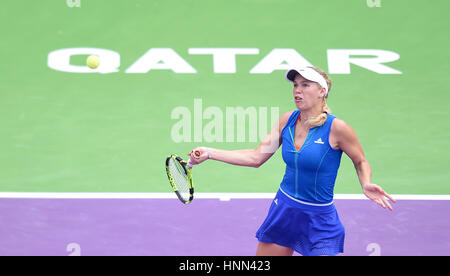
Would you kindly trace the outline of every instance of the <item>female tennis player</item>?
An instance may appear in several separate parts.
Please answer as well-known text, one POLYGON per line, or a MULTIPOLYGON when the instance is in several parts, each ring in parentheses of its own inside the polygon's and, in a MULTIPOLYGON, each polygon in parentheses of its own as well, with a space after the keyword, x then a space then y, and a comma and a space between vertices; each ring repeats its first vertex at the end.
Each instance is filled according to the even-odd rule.
POLYGON ((202 147, 195 148, 202 154, 198 157, 189 152, 192 164, 198 164, 210 159, 241 166, 259 167, 271 157, 282 143, 282 157, 287 166, 278 192, 269 210, 267 217, 256 234, 259 241, 256 254, 260 256, 269 255, 292 255, 294 250, 303 255, 336 255, 343 252, 344 244, 345 230, 340 220, 333 202, 335 180, 339 169, 342 152, 346 153, 353 162, 364 194, 383 208, 393 209, 388 200, 396 201, 378 185, 371 183, 371 169, 355 132, 348 124, 332 115, 327 105, 327 100, 331 87, 331 80, 322 69, 314 67, 289 69, 286 74, 286 78, 293 83, 293 96, 297 109, 282 115, 275 126, 256 149, 237 150, 231 151, 202 147))

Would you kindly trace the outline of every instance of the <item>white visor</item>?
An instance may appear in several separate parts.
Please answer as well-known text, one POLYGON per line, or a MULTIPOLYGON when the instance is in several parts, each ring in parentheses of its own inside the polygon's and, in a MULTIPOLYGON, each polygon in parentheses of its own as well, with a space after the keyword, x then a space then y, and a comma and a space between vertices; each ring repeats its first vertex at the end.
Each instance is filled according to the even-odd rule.
POLYGON ((295 68, 289 69, 286 73, 286 79, 289 81, 294 82, 295 77, 299 74, 306 79, 317 83, 322 87, 326 89, 325 93, 327 96, 328 92, 328 87, 327 83, 325 79, 322 75, 312 68, 310 67, 303 67, 299 68, 295 68))

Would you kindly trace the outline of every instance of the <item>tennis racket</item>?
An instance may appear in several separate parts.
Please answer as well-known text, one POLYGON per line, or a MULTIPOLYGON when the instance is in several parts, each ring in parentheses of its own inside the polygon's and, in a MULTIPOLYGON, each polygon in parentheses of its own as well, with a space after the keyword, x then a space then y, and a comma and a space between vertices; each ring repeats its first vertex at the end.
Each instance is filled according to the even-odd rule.
MULTIPOLYGON (((191 170, 193 165, 190 162, 190 158, 187 163, 180 157, 175 154, 169 155, 166 160, 166 170, 169 181, 172 188, 175 193, 180 201, 185 204, 188 204, 192 202, 194 193, 194 190, 191 170)), ((198 150, 193 153, 197 158, 201 154, 198 150)))

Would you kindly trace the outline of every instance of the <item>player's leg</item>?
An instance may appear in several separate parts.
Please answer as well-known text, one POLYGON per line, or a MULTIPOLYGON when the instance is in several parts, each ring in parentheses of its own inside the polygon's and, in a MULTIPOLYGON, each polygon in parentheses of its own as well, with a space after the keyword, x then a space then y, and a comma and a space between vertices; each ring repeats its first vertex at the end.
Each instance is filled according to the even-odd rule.
POLYGON ((294 251, 290 248, 282 246, 272 243, 259 242, 257 247, 256 256, 292 256, 294 251))

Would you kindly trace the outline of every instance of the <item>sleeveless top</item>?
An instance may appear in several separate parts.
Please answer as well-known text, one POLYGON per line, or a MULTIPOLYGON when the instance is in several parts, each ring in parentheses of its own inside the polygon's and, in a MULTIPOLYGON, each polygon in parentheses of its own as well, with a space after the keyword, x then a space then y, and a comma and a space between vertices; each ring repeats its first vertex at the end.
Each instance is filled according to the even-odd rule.
POLYGON ((332 123, 336 116, 328 114, 325 122, 322 126, 310 128, 301 149, 297 150, 294 142, 296 122, 301 112, 297 110, 292 113, 282 132, 282 156, 286 166, 284 177, 280 185, 282 192, 306 204, 321 205, 327 205, 333 203, 335 181, 340 164, 342 154, 342 150, 336 150, 331 147, 329 143, 329 136, 332 123))

